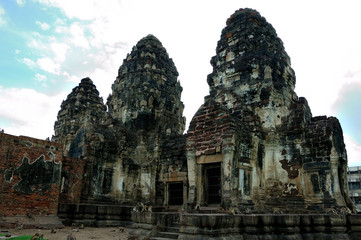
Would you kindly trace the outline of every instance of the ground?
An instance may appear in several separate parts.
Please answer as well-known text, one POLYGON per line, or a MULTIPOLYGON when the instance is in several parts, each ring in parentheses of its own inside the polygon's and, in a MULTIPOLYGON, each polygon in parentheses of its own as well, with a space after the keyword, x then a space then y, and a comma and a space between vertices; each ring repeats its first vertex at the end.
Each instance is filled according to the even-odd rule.
MULTIPOLYGON (((16 236, 33 235, 39 233, 44 235, 44 239, 53 240, 67 240, 67 237, 71 234, 78 240, 98 239, 109 240, 115 239, 118 240, 123 240, 130 239, 133 237, 128 235, 127 229, 122 232, 123 228, 97 228, 85 227, 84 229, 80 229, 68 227, 61 229, 56 229, 54 234, 52 230, 40 229, 0 229, 0 234, 11 234, 10 238, 16 236)), ((8 238, 0 237, 0 239, 10 239, 8 238)))

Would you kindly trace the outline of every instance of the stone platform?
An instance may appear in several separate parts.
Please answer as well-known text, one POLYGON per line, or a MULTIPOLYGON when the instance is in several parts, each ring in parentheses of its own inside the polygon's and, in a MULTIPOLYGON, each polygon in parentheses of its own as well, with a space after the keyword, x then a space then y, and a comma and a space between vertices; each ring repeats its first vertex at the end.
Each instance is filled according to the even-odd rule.
POLYGON ((83 224, 84 226, 97 227, 103 227, 126 226, 132 223, 130 221, 131 215, 131 211, 134 206, 129 206, 109 204, 100 204, 78 203, 64 203, 59 205, 58 215, 62 222, 66 225, 78 224, 83 224))
POLYGON ((246 214, 233 215, 222 213, 176 213, 172 212, 168 213, 162 212, 132 212, 132 218, 133 224, 129 226, 131 232, 137 234, 155 239, 167 238, 168 239, 241 239, 265 239, 269 240, 278 239, 315 239, 319 240, 326 239, 361 239, 361 215, 342 215, 320 214, 246 214), (165 233, 172 234, 166 237, 162 237, 165 233))

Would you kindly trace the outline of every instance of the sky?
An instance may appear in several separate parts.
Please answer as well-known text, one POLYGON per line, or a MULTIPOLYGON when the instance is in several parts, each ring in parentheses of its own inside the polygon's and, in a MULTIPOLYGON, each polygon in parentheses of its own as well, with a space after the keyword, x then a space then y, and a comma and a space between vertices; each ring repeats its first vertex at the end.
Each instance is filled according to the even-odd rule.
POLYGON ((142 38, 149 34, 153 34, 160 40, 175 64, 179 73, 179 80, 183 88, 182 99, 185 105, 184 113, 188 124, 208 93, 207 76, 212 71, 210 60, 215 54, 215 49, 228 17, 239 8, 254 8, 271 23, 282 40, 296 74, 296 94, 308 100, 313 116, 327 115, 337 117, 342 125, 348 156, 348 166, 361 166, 361 160, 361 72, 361 16, 359 12, 361 5, 358 0, 322 1, 306 0, 300 1, 278 0, 196 0, 23 0, 0 0, 0 129, 4 129, 5 133, 44 139, 54 134, 53 128, 61 103, 82 78, 87 77, 91 78, 105 101, 109 95, 119 67, 133 46, 142 38))

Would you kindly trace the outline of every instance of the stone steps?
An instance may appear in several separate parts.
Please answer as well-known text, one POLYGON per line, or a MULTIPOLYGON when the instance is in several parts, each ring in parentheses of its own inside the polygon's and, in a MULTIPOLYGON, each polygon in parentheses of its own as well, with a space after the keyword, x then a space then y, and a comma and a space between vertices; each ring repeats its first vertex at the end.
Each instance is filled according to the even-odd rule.
POLYGON ((166 239, 178 239, 179 233, 178 231, 178 233, 170 232, 158 232, 157 236, 155 237, 159 238, 158 237, 166 239))

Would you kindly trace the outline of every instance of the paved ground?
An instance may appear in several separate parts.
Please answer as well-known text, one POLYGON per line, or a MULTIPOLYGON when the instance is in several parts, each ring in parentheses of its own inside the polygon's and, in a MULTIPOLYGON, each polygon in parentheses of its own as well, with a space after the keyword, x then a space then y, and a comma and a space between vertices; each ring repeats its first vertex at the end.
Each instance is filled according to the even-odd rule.
MULTIPOLYGON (((134 238, 130 235, 129 236, 126 228, 123 233, 122 228, 94 228, 86 227, 83 229, 79 229, 68 227, 64 227, 66 228, 54 230, 57 232, 55 233, 51 233, 52 230, 38 229, 20 229, 22 230, 14 229, 0 229, 0 234, 11 234, 12 238, 14 236, 33 235, 37 233, 43 234, 45 239, 54 240, 67 240, 67 237, 71 234, 78 240, 98 239, 107 240, 123 240, 130 239, 134 238)), ((0 239, 10 239, 8 238, 0 237, 0 239)))

